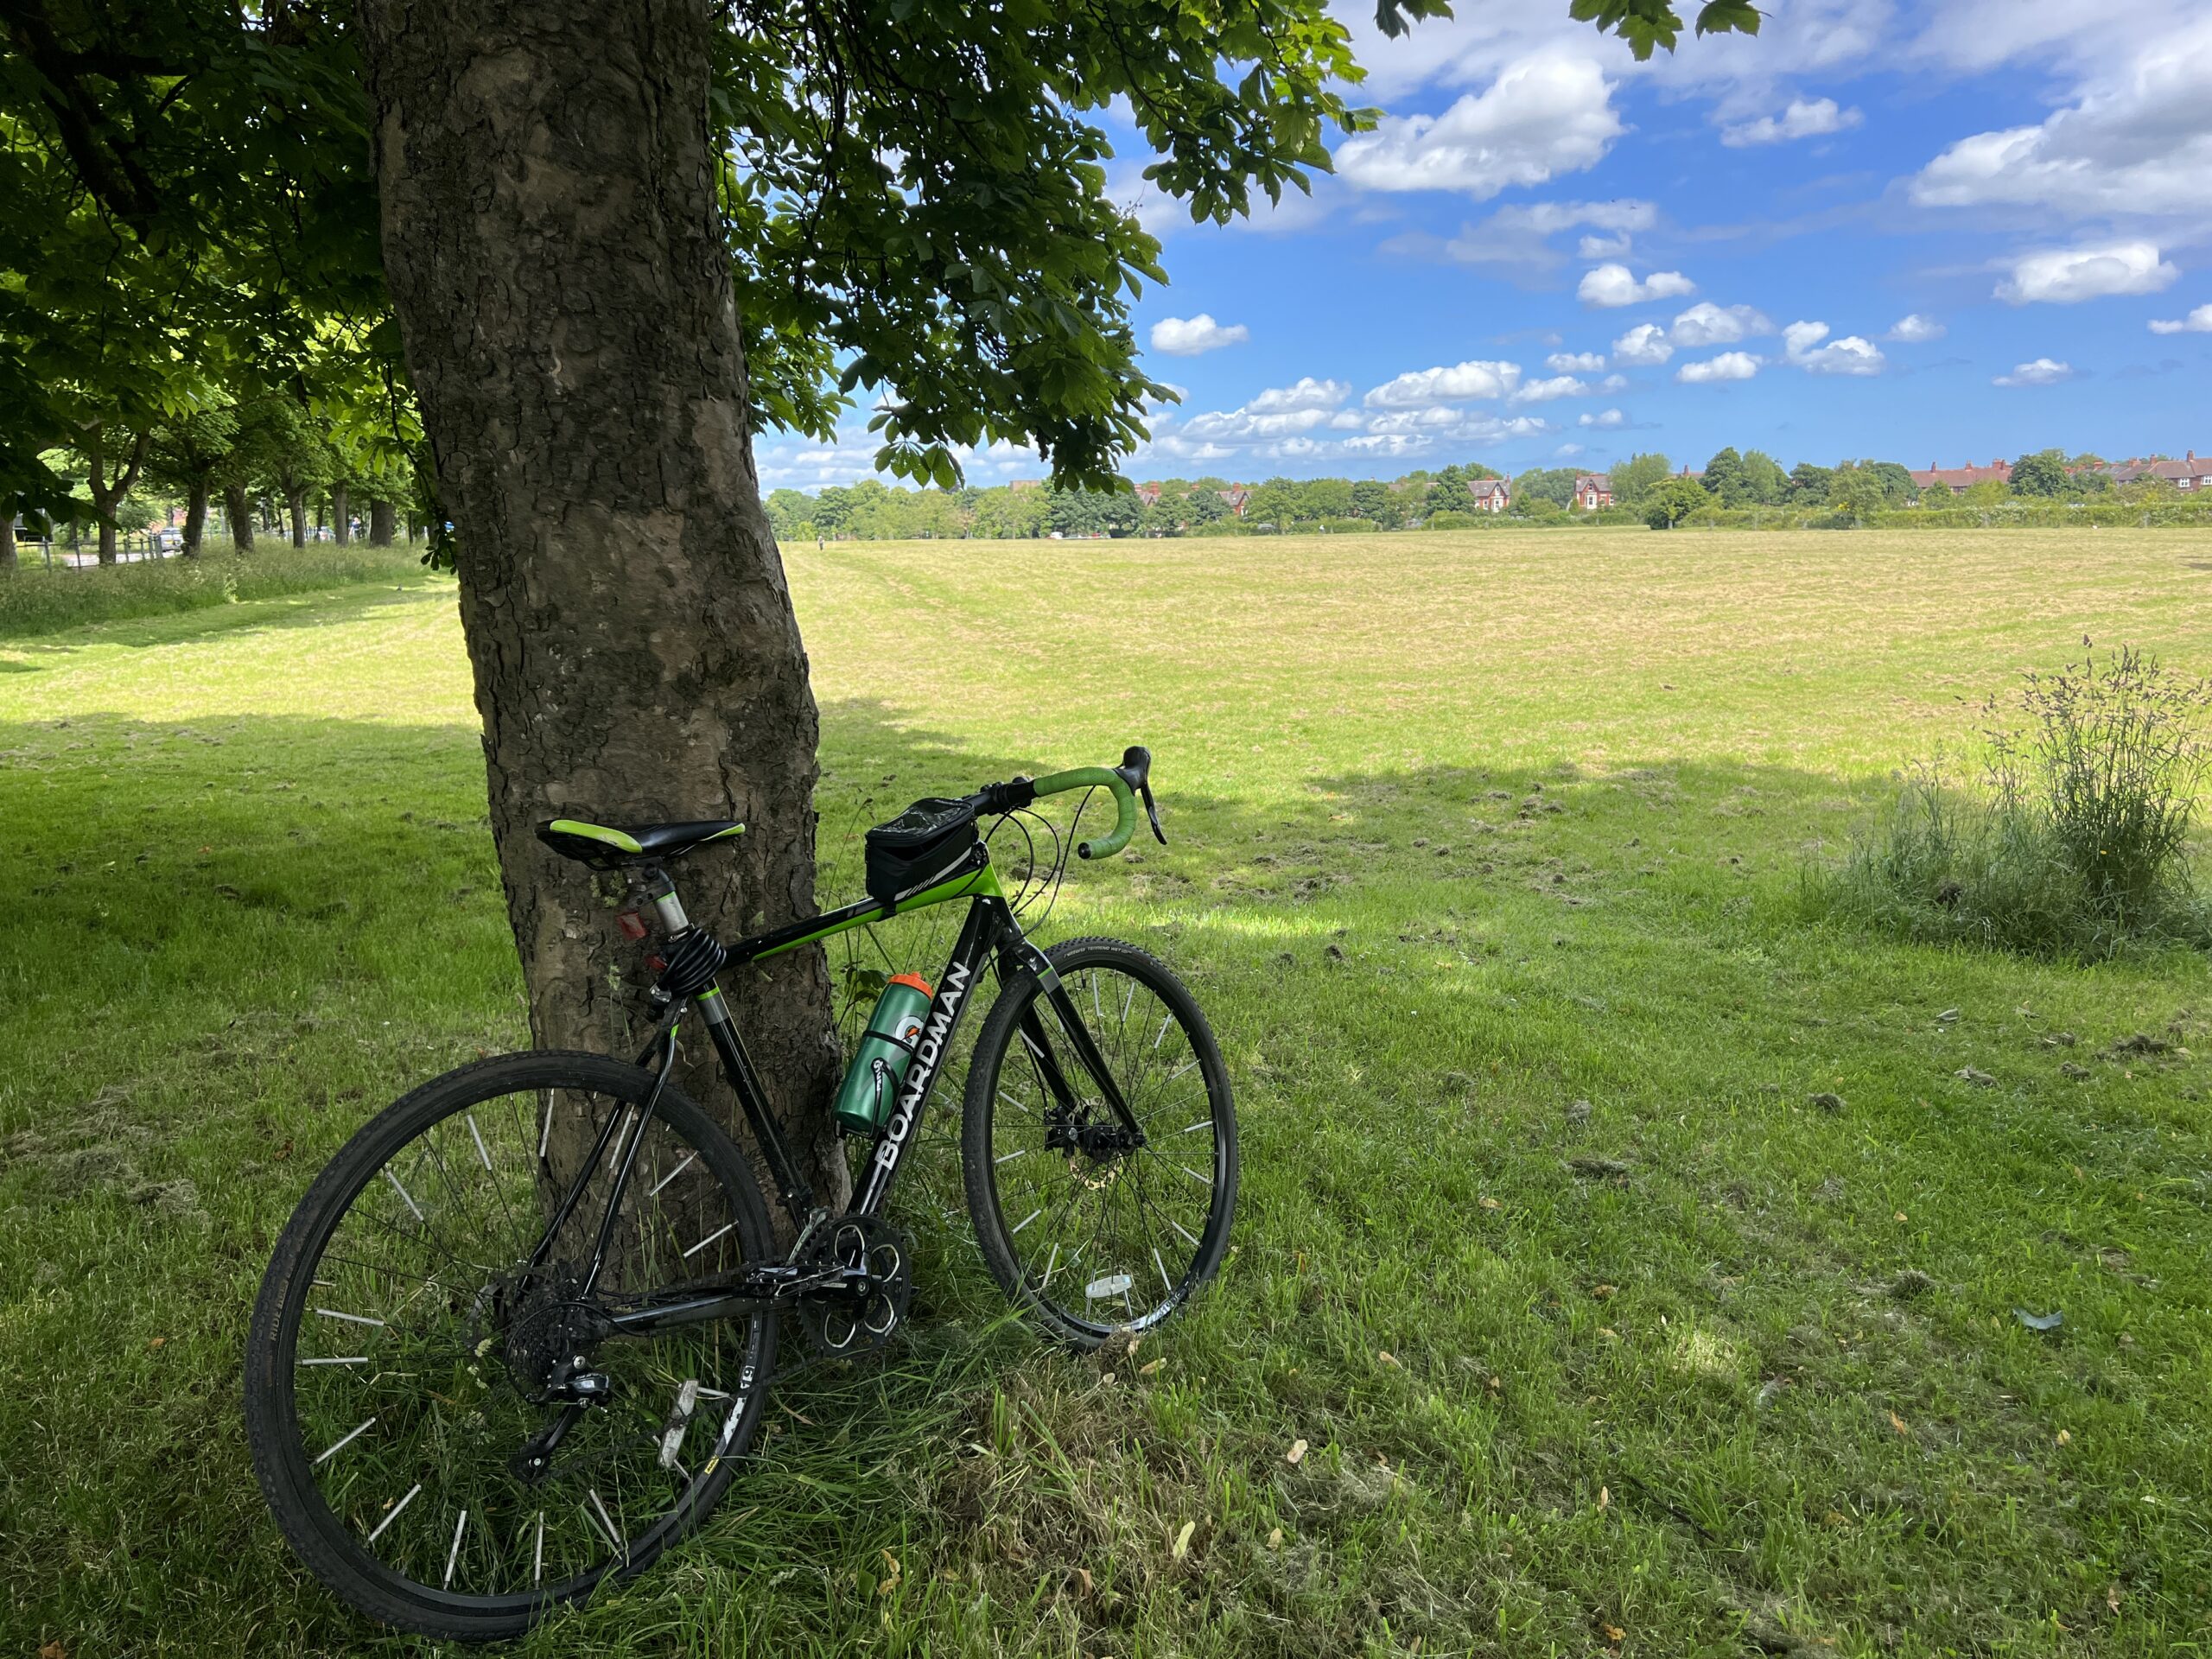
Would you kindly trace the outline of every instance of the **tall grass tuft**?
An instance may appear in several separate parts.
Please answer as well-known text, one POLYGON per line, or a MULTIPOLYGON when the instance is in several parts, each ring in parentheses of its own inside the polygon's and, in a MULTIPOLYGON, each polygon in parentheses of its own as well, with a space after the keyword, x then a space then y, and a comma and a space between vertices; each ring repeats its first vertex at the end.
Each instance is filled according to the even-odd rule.
POLYGON ((251 600, 272 598, 371 582, 397 582, 423 574, 419 550, 325 544, 300 549, 281 548, 251 555, 218 554, 49 571, 29 564, 0 580, 0 639, 31 637, 94 623, 172 613, 251 600))
POLYGON ((1841 868, 1809 875, 1807 895, 1815 911, 1914 940, 1967 944, 2033 955, 2098 960, 2133 947, 2178 944, 2212 950, 2212 910, 2196 890, 2190 866, 2190 836, 2212 749, 2204 735, 2212 683, 2171 673, 2150 653, 2127 646, 2048 673, 2030 673, 2013 697, 1985 702, 1977 748, 1966 766, 1916 767, 1883 819, 1855 842, 1841 868))

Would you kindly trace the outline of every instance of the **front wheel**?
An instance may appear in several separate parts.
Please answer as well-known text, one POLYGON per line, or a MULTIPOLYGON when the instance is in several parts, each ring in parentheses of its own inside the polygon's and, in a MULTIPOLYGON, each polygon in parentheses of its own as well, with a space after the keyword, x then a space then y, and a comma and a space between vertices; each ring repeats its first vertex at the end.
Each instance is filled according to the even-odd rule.
POLYGON ((1212 1277, 1226 1253, 1239 1172, 1231 1087, 1211 1031, 1185 986, 1155 957, 1128 943, 1089 938, 1065 942, 1045 952, 1059 982, 1056 990, 1029 971, 1012 976, 979 1033, 963 1099, 963 1167, 978 1245, 1003 1291, 1052 1337, 1081 1348, 1096 1347, 1115 1331, 1144 1331, 1165 1319, 1212 1277), (1083 1058, 1086 1048, 1103 1064, 1135 1122, 1133 1135, 1083 1058))

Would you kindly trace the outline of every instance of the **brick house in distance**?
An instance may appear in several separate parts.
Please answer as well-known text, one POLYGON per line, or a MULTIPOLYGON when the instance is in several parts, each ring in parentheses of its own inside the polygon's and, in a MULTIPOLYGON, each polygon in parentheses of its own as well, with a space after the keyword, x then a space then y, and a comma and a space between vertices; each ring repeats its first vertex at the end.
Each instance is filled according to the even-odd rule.
POLYGON ((2212 458, 2198 458, 2191 449, 2183 461, 2144 461, 2133 457, 2126 462, 2108 466, 2103 469, 2114 484, 2126 483, 2145 476, 2157 476, 2170 480, 2181 491, 2192 493, 2200 490, 2212 489, 2212 458))
POLYGON ((1148 508, 1156 505, 1161 492, 1161 486, 1156 482, 1147 482, 1136 485, 1135 492, 1136 498, 1143 506, 1148 508))
POLYGON ((1608 480, 1601 475, 1583 473, 1576 477, 1573 486, 1573 505, 1586 511, 1598 511, 1613 506, 1613 498, 1608 480))
POLYGON ((1484 479, 1469 481, 1467 485, 1474 511, 1496 514, 1504 512, 1510 505, 1510 493, 1508 480, 1502 479, 1484 479))
POLYGON ((1916 490, 1924 491, 1940 482, 1955 493, 1963 491, 1973 484, 1986 480, 1994 480, 2009 487, 2012 468, 2009 461, 1999 458, 1983 467, 1970 463, 1958 467, 1944 468, 1932 462, 1928 468, 1909 471, 1916 490))

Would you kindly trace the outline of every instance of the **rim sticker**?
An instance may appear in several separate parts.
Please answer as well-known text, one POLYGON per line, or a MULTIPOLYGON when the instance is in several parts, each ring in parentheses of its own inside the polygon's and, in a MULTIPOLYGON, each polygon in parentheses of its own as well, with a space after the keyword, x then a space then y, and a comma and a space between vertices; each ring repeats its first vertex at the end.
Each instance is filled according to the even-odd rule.
POLYGON ((1127 1273, 1117 1273, 1096 1279, 1085 1287, 1085 1296, 1090 1300, 1123 1296, 1133 1287, 1134 1276, 1127 1273))

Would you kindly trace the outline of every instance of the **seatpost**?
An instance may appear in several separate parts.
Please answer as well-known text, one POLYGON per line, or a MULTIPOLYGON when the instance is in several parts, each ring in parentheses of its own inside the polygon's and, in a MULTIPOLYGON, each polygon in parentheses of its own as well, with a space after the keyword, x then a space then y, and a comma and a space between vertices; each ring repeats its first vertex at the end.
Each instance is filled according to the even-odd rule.
POLYGON ((635 880, 636 888, 653 902, 664 930, 671 938, 687 931, 690 925, 671 880, 664 869, 653 866, 639 873, 635 880))

